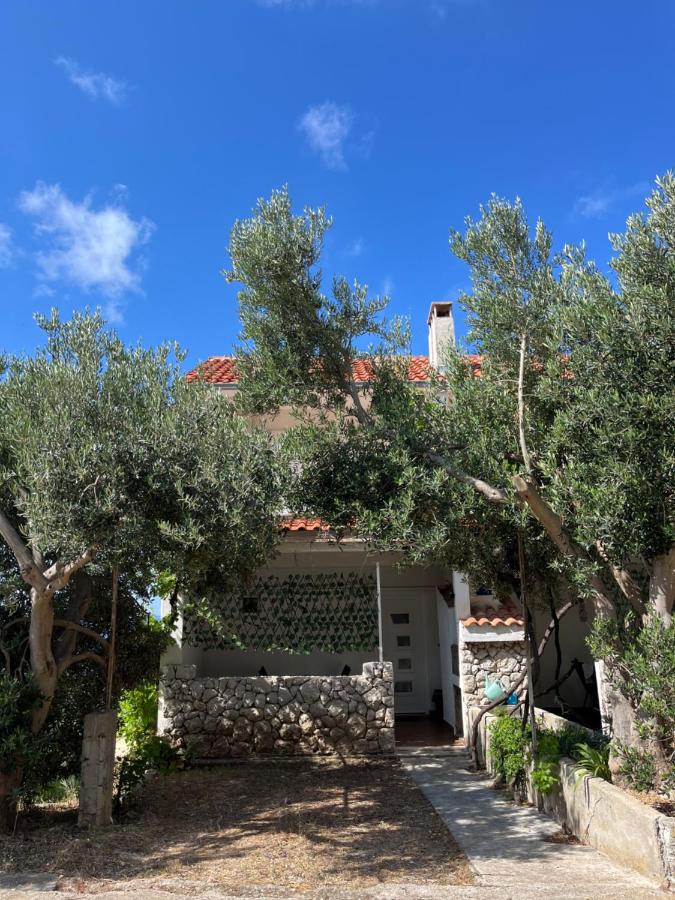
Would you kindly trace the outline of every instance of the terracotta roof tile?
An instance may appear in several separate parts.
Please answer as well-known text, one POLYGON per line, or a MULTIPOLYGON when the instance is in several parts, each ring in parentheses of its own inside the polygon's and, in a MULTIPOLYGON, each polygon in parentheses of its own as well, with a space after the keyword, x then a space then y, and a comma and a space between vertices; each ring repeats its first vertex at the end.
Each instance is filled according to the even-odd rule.
MULTIPOLYGON (((199 380, 215 384, 238 384, 238 378, 234 358, 227 356, 211 356, 204 362, 187 373, 186 378, 189 382, 199 380)), ((408 357, 408 380, 412 382, 425 382, 430 380, 430 368, 427 356, 419 355, 408 357)), ((359 359, 354 362, 353 369, 354 382, 363 383, 372 379, 372 368, 368 359, 359 359)), ((466 358, 472 366, 475 374, 480 377, 481 356, 471 355, 466 358)))
POLYGON ((485 607, 472 610, 472 615, 461 620, 464 626, 493 627, 501 626, 514 627, 524 627, 524 620, 521 612, 511 605, 506 605, 496 609, 489 607, 485 607))
POLYGON ((234 358, 225 356, 211 356, 204 362, 187 373, 186 378, 188 382, 199 380, 215 384, 237 384, 238 378, 235 367, 235 362, 234 358))
POLYGON ((280 524, 281 530, 287 532, 312 531, 326 531, 331 530, 327 523, 318 518, 288 517, 282 520, 280 524))

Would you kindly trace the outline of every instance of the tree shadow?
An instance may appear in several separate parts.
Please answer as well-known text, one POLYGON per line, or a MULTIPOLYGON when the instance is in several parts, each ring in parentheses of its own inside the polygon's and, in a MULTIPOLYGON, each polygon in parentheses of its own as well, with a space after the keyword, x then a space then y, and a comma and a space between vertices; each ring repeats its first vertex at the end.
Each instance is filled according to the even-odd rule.
MULTIPOLYGON (((396 759, 319 759, 311 758, 236 762, 157 777, 143 787, 123 824, 85 834, 61 822, 59 848, 45 842, 42 869, 72 876, 129 879, 154 873, 201 879, 230 887, 254 883, 293 886, 325 884, 362 885, 393 881, 446 884, 471 882, 471 874, 464 856, 429 802, 409 778, 396 759)), ((26 833, 39 843, 43 825, 26 833)))

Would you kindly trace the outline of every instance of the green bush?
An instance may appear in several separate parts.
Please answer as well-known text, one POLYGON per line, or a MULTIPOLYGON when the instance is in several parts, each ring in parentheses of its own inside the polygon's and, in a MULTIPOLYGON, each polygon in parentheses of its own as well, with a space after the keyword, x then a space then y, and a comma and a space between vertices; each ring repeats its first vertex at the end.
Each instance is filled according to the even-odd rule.
MULTIPOLYGON (((667 625, 655 617, 643 628, 632 613, 627 613, 615 621, 601 616, 595 619, 587 643, 595 659, 604 659, 609 678, 631 702, 637 713, 637 722, 641 738, 659 740, 668 755, 675 751, 675 627, 675 621, 667 625)), ((633 760, 628 768, 644 765, 633 760)))
POLYGON ((76 775, 72 775, 65 778, 58 779, 51 782, 44 787, 40 789, 35 798, 36 802, 41 803, 62 803, 68 801, 76 800, 79 796, 80 784, 80 780, 76 775))
POLYGON ((147 681, 122 693, 119 704, 119 732, 126 742, 130 750, 135 750, 142 746, 148 737, 155 734, 158 708, 158 689, 156 683, 147 681))
POLYGON ((654 790, 657 784, 657 769, 653 755, 647 751, 621 744, 616 744, 616 751, 620 760, 619 773, 629 786, 640 792, 648 792, 654 790))
POLYGON ((574 726, 568 726, 561 729, 537 728, 536 753, 532 758, 531 745, 531 729, 529 725, 524 729, 520 719, 502 715, 490 725, 491 750, 492 760, 498 774, 507 782, 517 787, 523 785, 528 766, 532 765, 531 777, 534 787, 543 795, 548 795, 559 781, 559 762, 562 757, 570 757, 579 763, 577 770, 610 780, 608 764, 609 744, 604 736, 592 737, 584 730, 574 726))
POLYGON ((176 768, 181 768, 184 764, 183 759, 166 738, 148 734, 142 740, 129 754, 118 761, 117 777, 116 806, 119 812, 150 772, 164 773, 176 768))
POLYGON ((182 768, 186 761, 185 756, 175 749, 166 738, 157 735, 156 730, 158 707, 158 690, 155 683, 147 681, 122 693, 119 705, 119 732, 126 742, 129 753, 118 761, 117 777, 116 806, 119 812, 150 772, 164 773, 175 768, 182 768))
POLYGON ((594 746, 587 742, 578 742, 573 749, 573 758, 576 762, 574 770, 577 777, 592 776, 590 777, 599 777, 611 783, 611 772, 609 766, 610 743, 606 742, 600 746, 594 746))
POLYGON ((529 728, 525 729, 520 719, 513 716, 500 716, 490 725, 490 751, 492 760, 498 774, 509 784, 520 786, 524 783, 527 763, 527 750, 529 738, 529 728))
POLYGON ((555 785, 559 783, 558 766, 558 762, 551 760, 542 759, 536 761, 532 770, 531 776, 533 784, 539 793, 545 796, 551 793, 555 785))

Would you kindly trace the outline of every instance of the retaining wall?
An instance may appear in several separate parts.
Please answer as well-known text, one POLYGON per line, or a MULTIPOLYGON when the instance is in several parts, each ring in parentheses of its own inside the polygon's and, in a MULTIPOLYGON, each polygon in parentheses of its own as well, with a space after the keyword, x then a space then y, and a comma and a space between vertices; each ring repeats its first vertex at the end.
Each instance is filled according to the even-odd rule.
MULTIPOLYGON (((594 847, 619 863, 670 886, 675 883, 675 818, 666 816, 638 800, 620 788, 601 779, 588 776, 578 777, 572 760, 563 757, 560 763, 560 781, 549 796, 541 796, 528 777, 528 797, 533 804, 556 820, 584 843, 594 847)), ((494 773, 490 758, 489 725, 497 718, 486 713, 479 726, 478 759, 490 771, 494 773)), ((535 709, 537 720, 549 727, 559 727, 568 724, 563 718, 535 709)), ((479 710, 474 708, 469 712, 472 723, 479 710)))
POLYGON ((167 735, 176 746, 191 749, 198 757, 209 758, 239 757, 258 754, 367 754, 390 753, 394 752, 394 701, 392 664, 386 663, 364 663, 362 675, 346 676, 274 676, 198 678, 196 666, 166 666, 161 674, 159 732, 167 735))

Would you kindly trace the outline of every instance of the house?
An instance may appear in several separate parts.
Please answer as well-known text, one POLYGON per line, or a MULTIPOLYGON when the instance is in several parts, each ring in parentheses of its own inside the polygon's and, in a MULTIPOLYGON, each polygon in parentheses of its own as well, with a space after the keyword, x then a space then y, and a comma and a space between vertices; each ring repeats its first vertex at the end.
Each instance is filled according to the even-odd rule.
MULTIPOLYGON (((524 617, 515 604, 503 607, 486 587, 472 584, 462 574, 433 566, 401 568, 396 553, 375 553, 359 535, 344 535, 339 541, 324 522, 303 518, 288 518, 280 525, 283 534, 277 554, 242 595, 223 597, 217 624, 178 619, 175 645, 163 657, 159 729, 178 743, 192 745, 200 756, 213 758, 261 753, 374 753, 394 751, 396 722, 444 721, 447 740, 466 734, 470 707, 484 705, 486 681, 512 679, 525 669, 524 617)), ((428 316, 429 356, 410 357, 407 377, 422 390, 429 386, 431 369, 440 368, 443 344, 455 340, 451 303, 433 303, 428 316)), ((236 368, 231 357, 211 357, 200 369, 198 375, 231 397, 237 390, 236 368)), ((578 623, 566 637, 567 655, 585 652, 578 623)), ((290 413, 283 409, 267 426, 278 432, 291 425, 290 413)), ((554 659, 544 661, 545 678, 553 679, 554 659)), ((358 386, 369 376, 356 365, 354 376, 358 386)))

